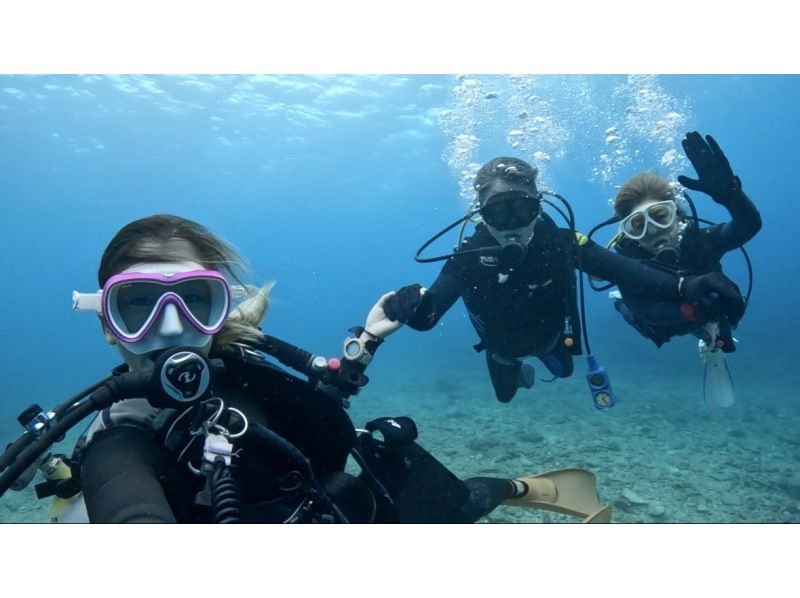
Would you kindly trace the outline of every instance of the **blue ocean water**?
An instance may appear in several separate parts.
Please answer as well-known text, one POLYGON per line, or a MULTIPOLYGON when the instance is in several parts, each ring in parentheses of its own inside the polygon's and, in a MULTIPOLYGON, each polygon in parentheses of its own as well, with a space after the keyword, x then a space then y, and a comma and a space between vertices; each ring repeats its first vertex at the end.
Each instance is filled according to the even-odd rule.
MULTIPOLYGON (((482 356, 471 350, 477 340, 460 303, 429 333, 401 330, 386 342, 368 372, 373 382, 352 402, 351 417, 358 424, 375 415, 411 415, 419 420, 422 443, 460 475, 519 475, 556 467, 587 466, 597 473, 601 492, 622 521, 800 521, 798 370, 794 343, 800 329, 795 310, 799 270, 794 243, 800 214, 792 184, 798 161, 800 78, 793 76, 74 76, 0 76, 0 234, 7 247, 0 324, 0 442, 11 442, 19 433, 14 416, 32 401, 50 407, 102 377, 121 359, 104 341, 96 317, 71 311, 71 291, 96 291, 98 260, 110 238, 128 221, 154 213, 172 213, 198 221, 233 243, 250 260, 258 282, 277 280, 265 330, 318 354, 338 355, 348 327, 361 324, 380 294, 414 282, 431 284, 440 266, 416 264, 412 258, 420 243, 462 215, 470 198, 465 186, 478 165, 497 155, 515 155, 538 165, 542 185, 568 198, 581 230, 609 217, 614 188, 642 169, 666 176, 695 175, 679 144, 686 131, 715 135, 762 214, 764 230, 747 246, 754 268, 754 289, 748 312, 735 334, 740 343, 728 360, 737 387, 737 404, 713 413, 702 404, 702 368, 695 341, 680 337, 659 350, 624 323, 603 293, 586 292, 592 349, 610 373, 620 403, 609 412, 596 412, 583 380, 584 360, 579 358, 573 379, 537 385, 503 406, 493 396, 482 356)), ((47 519, 30 496, 6 494, 0 501, 0 521, 47 519)), ((748 275, 741 254, 731 253, 724 261, 725 271, 745 289, 748 275)), ((724 210, 700 193, 693 194, 702 217, 717 221, 728 218, 724 210)), ((543 520, 504 509, 493 520, 543 520)), ((435 246, 447 252, 455 241, 454 234, 435 246)))

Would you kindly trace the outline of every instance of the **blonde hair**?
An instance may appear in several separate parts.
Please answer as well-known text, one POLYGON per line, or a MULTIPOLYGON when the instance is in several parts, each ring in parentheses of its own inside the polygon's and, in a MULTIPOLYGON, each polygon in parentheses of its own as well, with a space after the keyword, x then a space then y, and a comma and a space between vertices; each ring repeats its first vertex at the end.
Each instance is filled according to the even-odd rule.
MULTIPOLYGON (((140 262, 169 262, 185 260, 188 256, 168 244, 172 241, 182 240, 188 243, 196 252, 202 267, 219 271, 235 283, 248 287, 242 280, 251 272, 249 264, 232 246, 198 223, 173 215, 161 214, 147 217, 131 222, 118 231, 105 250, 98 271, 98 280, 100 287, 112 276, 140 262)), ((223 350, 238 342, 259 342, 264 336, 258 327, 266 315, 269 307, 269 292, 274 283, 270 283, 256 291, 252 291, 252 296, 231 313, 222 329, 214 335, 212 351, 223 350)))
POLYGON ((675 200, 674 190, 668 181, 648 172, 643 172, 632 177, 619 189, 614 202, 614 210, 617 217, 621 219, 627 216, 639 205, 647 201, 658 201, 675 200))

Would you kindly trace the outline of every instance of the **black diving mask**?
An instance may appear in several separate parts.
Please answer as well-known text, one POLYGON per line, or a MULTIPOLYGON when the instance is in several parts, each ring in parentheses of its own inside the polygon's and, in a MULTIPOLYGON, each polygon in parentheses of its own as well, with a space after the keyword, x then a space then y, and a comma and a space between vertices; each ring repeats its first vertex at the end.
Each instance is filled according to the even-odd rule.
POLYGON ((480 214, 486 224, 497 230, 510 230, 521 229, 529 226, 539 214, 541 207, 541 200, 539 195, 533 195, 520 191, 507 191, 492 195, 480 209, 480 214))

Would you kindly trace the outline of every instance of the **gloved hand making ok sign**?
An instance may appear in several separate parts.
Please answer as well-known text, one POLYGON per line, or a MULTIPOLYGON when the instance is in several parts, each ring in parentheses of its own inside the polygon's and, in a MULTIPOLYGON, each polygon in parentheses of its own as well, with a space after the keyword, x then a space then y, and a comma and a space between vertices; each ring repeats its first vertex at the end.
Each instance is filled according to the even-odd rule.
POLYGON ((707 135, 705 139, 697 132, 688 132, 682 143, 685 153, 697 172, 698 179, 692 179, 682 175, 678 177, 679 183, 689 189, 703 192, 711 196, 714 201, 724 206, 729 204, 731 200, 742 188, 740 178, 734 175, 728 160, 717 143, 712 136, 707 135))

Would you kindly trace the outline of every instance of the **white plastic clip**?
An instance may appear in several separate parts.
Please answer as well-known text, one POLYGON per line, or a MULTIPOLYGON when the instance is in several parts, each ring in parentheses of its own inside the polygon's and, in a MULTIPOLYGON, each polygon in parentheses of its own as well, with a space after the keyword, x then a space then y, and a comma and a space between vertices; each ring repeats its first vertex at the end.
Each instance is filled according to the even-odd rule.
POLYGON ((77 311, 92 311, 100 313, 102 312, 101 302, 102 292, 92 293, 81 293, 77 291, 73 291, 72 296, 73 309, 77 311))
POLYGON ((219 434, 209 433, 205 438, 203 459, 204 465, 208 464, 210 467, 216 461, 217 457, 222 457, 226 466, 231 466, 231 458, 233 451, 233 445, 223 435, 219 434))

